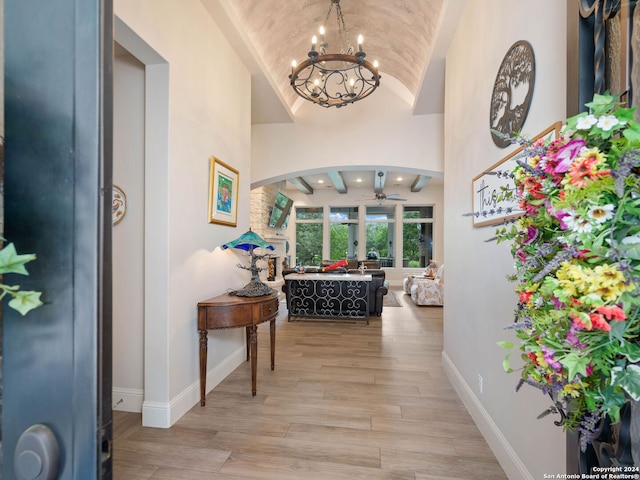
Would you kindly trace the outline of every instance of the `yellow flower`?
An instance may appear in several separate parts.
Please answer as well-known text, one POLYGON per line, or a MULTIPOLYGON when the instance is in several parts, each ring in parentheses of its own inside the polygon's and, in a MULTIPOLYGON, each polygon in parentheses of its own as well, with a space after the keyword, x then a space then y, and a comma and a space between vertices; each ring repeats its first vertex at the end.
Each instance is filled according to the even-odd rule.
POLYGON ((580 385, 571 383, 570 384, 566 384, 563 388, 561 392, 566 396, 570 396, 571 397, 576 398, 580 396, 580 385))
POLYGON ((618 300, 621 295, 625 292, 634 290, 635 287, 633 283, 625 283, 625 278, 623 273, 618 269, 616 265, 601 265, 595 267, 591 276, 591 280, 593 291, 598 295, 606 302, 614 302, 618 300))
POLYGON ((538 165, 540 158, 539 154, 528 158, 528 162, 527 160, 528 165, 534 168, 538 165))
POLYGON ((590 164, 593 164, 594 168, 604 163, 606 158, 602 152, 596 147, 588 149, 583 149, 581 152, 580 159, 588 160, 590 164))
POLYGON ((623 274, 616 266, 610 265, 597 265, 594 270, 594 285, 597 288, 611 286, 609 287, 614 287, 624 283, 625 279, 623 274))
POLYGON ((537 351, 539 352, 535 352, 536 358, 537 363, 542 367, 548 367, 548 364, 545 359, 542 351, 537 351))
POLYGON ((569 262, 562 262, 561 266, 556 273, 557 278, 565 290, 571 282, 573 285, 573 289, 583 293, 589 291, 591 283, 590 279, 592 271, 590 269, 581 267, 580 265, 576 265, 569 262))
POLYGON ((576 286, 574 282, 568 279, 563 279, 559 281, 560 286, 567 297, 574 297, 578 296, 578 292, 576 288, 576 286))

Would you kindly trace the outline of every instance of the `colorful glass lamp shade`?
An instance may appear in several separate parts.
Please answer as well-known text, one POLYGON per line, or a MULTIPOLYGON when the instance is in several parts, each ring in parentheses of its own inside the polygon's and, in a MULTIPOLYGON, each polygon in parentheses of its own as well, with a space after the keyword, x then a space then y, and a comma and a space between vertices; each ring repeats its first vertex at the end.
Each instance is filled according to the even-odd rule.
POLYGON ((222 245, 221 249, 236 248, 249 252, 251 262, 249 267, 241 264, 236 265, 240 268, 251 271, 251 281, 241 289, 231 293, 239 296, 254 297, 268 295, 273 292, 272 288, 262 282, 259 277, 259 272, 265 268, 257 267, 257 261, 267 258, 268 254, 256 254, 254 249, 261 248, 272 251, 276 249, 264 240, 257 234, 249 230, 236 239, 222 245))

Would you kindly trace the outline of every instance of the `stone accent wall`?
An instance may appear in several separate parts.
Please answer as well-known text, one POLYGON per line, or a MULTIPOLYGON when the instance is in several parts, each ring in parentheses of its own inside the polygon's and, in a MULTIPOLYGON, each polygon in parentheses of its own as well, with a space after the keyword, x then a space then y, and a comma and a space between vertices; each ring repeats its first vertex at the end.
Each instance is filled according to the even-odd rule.
MULTIPOLYGON (((251 190, 250 195, 251 206, 250 217, 250 222, 252 231, 259 235, 266 241, 276 247, 272 254, 277 259, 276 266, 276 279, 273 281, 267 281, 268 271, 264 270, 260 272, 260 277, 262 281, 277 290, 284 282, 282 278, 282 262, 286 253, 286 246, 287 237, 283 235, 283 230, 271 228, 268 225, 277 192, 284 192, 285 181, 261 187, 251 190)), ((266 265, 259 265, 265 268, 266 265)))

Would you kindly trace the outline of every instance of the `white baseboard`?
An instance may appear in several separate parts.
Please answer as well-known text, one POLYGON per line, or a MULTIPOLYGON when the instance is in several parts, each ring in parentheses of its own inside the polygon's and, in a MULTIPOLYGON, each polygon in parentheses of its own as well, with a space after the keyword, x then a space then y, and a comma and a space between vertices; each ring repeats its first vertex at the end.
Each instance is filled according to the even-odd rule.
POLYGON ((509 479, 526 480, 534 480, 534 478, 508 442, 496 424, 478 399, 473 391, 444 350, 442 356, 443 369, 490 447, 509 479))
POLYGON ((112 399, 113 409, 115 410, 138 413, 142 412, 142 407, 144 396, 144 391, 140 389, 136 389, 113 387, 112 390, 112 399))
MULTIPOLYGON (((168 403, 154 402, 144 401, 142 405, 142 425, 147 427, 164 428, 169 428, 194 406, 200 402, 200 382, 198 378, 168 403)), ((206 393, 209 392, 246 360, 246 347, 243 345, 211 370, 207 372, 206 383, 206 393)))

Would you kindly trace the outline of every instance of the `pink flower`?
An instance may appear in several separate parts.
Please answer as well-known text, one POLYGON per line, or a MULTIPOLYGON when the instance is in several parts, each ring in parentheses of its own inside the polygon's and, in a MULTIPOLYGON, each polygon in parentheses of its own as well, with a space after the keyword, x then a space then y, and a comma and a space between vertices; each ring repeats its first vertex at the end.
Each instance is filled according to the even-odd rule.
POLYGON ((578 155, 581 150, 585 145, 585 141, 581 139, 577 139, 569 142, 559 150, 557 156, 556 154, 556 159, 558 163, 553 173, 562 173, 567 171, 573 161, 578 155))
POLYGON ((566 230, 570 227, 562 220, 566 217, 571 215, 567 211, 561 210, 556 211, 548 201, 546 204, 546 210, 549 215, 557 220, 560 224, 561 230, 566 230))
POLYGON ((538 229, 536 227, 532 226, 528 226, 527 229, 527 237, 523 244, 526 245, 530 244, 536 238, 538 233, 538 229))
POLYGON ((604 317, 608 320, 622 321, 626 319, 626 315, 624 311, 620 307, 616 306, 600 306, 595 311, 605 316, 604 317))
POLYGON ((594 328, 599 329, 605 331, 610 331, 612 326, 608 323, 601 314, 593 313, 589 314, 593 329, 594 328))
POLYGON ((591 330, 592 327, 587 325, 578 315, 569 315, 572 320, 572 327, 576 330, 591 330))

